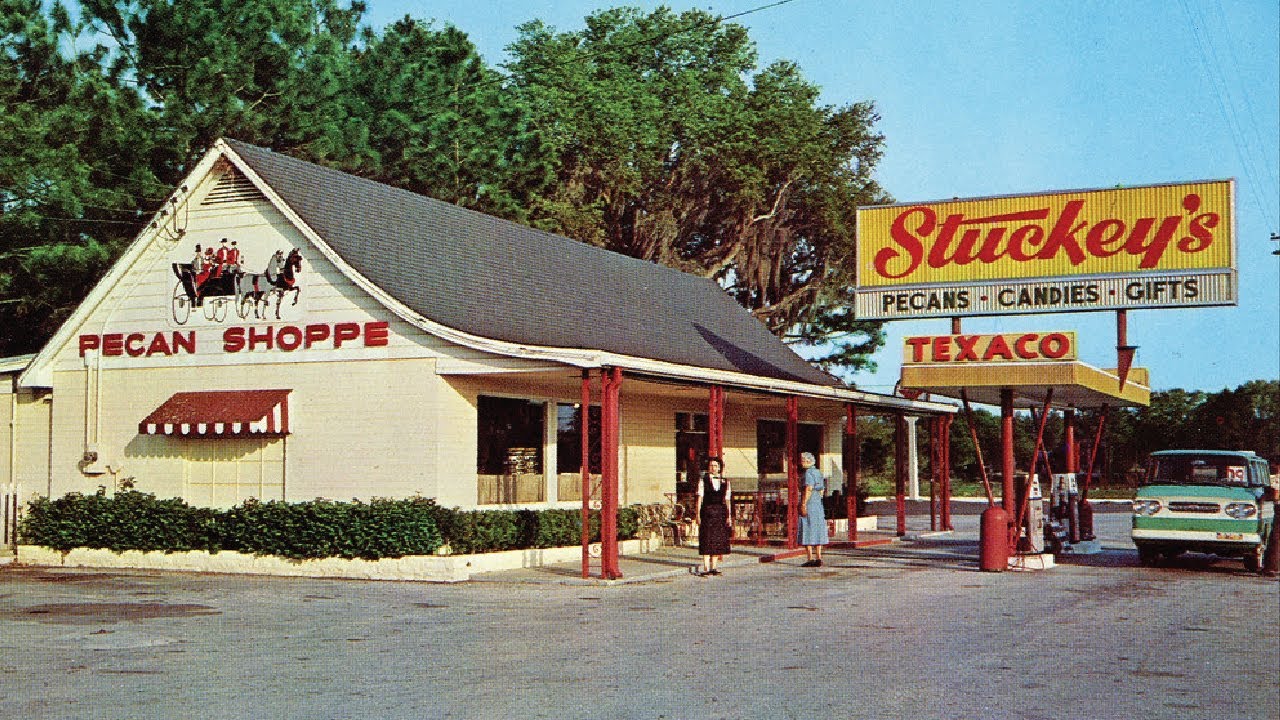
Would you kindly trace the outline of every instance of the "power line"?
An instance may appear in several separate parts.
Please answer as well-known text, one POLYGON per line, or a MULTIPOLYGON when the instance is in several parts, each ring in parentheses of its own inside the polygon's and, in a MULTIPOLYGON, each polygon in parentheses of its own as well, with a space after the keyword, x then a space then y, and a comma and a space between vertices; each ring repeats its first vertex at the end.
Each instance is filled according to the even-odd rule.
MULTIPOLYGON (((583 54, 566 61, 548 63, 543 69, 552 69, 568 67, 599 58, 618 51, 646 45, 653 45, 681 34, 721 24, 726 21, 743 17, 792 3, 796 0, 777 0, 777 1, 725 16, 718 16, 664 33, 657 34, 628 43, 616 45, 583 54)), ((481 88, 505 83, 512 78, 507 75, 499 75, 492 79, 473 83, 469 89, 481 88)), ((429 102, 455 94, 456 90, 450 91, 442 91, 425 97, 429 102)))
MULTIPOLYGON (((28 219, 47 221, 66 222, 80 222, 98 224, 108 224, 137 225, 145 223, 145 218, 140 217, 138 220, 134 221, 103 219, 58 217, 37 215, 22 215, 23 220, 28 219)), ((5 215, 0 215, 1 219, 5 215)))
MULTIPOLYGON (((1266 168, 1266 161, 1254 161, 1255 154, 1247 145, 1250 139, 1244 131, 1240 116, 1253 117, 1252 107, 1245 92, 1245 102, 1249 110, 1245 113, 1237 112, 1232 94, 1222 71, 1222 64, 1209 37, 1204 20, 1193 13, 1191 5, 1185 0, 1178 0, 1187 18, 1197 50, 1213 88, 1218 104, 1228 128, 1250 191, 1265 221, 1280 226, 1280 210, 1273 214, 1271 206, 1263 200, 1258 186, 1267 184, 1280 189, 1280 184, 1268 169, 1262 173, 1258 172, 1255 162, 1261 162, 1266 168)), ((1254 134, 1261 141, 1255 127, 1254 134)), ((1261 149, 1256 154, 1261 155, 1261 149)))

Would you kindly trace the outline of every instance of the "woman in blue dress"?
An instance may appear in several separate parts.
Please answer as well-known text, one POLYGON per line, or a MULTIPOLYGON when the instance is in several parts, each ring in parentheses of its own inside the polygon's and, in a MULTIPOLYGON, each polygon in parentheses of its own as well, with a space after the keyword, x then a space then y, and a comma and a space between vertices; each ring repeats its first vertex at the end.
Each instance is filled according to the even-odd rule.
POLYGON ((805 547, 808 559, 801 567, 820 567, 822 563, 822 547, 830 542, 822 499, 825 488, 825 480, 816 466, 816 459, 811 452, 803 452, 800 457, 800 463, 804 471, 802 479, 803 487, 800 506, 799 543, 805 547))

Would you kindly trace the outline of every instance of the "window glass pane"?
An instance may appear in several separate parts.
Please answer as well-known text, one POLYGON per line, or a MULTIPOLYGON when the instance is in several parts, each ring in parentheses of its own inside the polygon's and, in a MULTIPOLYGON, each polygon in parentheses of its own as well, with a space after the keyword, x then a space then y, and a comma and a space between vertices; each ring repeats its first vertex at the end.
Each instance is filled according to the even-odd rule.
POLYGON ((777 474, 785 471, 784 462, 786 429, 786 423, 782 421, 770 420, 759 420, 757 424, 757 466, 761 474, 777 474))
MULTIPOLYGON (((785 472, 784 458, 786 447, 786 422, 778 420, 759 420, 757 424, 757 466, 760 472, 766 474, 776 474, 785 472)), ((822 449, 822 425, 810 423, 798 423, 797 430, 798 452, 812 452, 816 457, 820 457, 822 449)))
POLYGON ((677 477, 676 491, 680 494, 696 492, 696 482, 703 470, 709 453, 709 414, 678 412, 675 416, 676 436, 675 440, 677 477))
MULTIPOLYGON (((557 408, 557 472, 561 474, 574 473, 581 473, 581 410, 579 405, 559 404, 557 408)), ((590 473, 600 473, 601 449, 601 407, 592 405, 588 414, 588 434, 590 473)))
POLYGON ((478 454, 477 471, 481 475, 543 473, 544 403, 519 399, 479 396, 478 401, 478 454))

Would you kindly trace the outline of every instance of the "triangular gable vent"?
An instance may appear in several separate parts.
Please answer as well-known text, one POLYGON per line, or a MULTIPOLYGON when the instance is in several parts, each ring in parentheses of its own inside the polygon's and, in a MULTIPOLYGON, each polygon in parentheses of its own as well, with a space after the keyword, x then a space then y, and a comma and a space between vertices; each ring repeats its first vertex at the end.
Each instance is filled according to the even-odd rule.
POLYGON ((250 179, 233 168, 221 176, 213 188, 200 204, 203 206, 258 202, 267 200, 266 196, 260 192, 250 179))

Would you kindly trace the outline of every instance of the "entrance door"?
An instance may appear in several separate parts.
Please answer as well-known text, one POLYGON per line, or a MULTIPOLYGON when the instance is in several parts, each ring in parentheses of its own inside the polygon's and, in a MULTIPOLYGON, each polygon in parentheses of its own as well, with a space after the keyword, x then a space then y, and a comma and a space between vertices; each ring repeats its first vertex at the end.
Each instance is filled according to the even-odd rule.
POLYGON ((676 436, 675 440, 677 477, 675 491, 679 497, 695 494, 697 484, 709 453, 709 415, 701 413, 675 413, 676 436))

